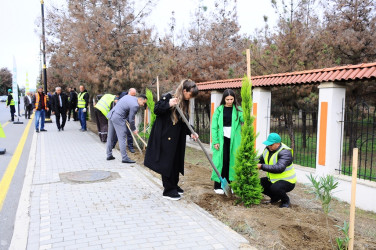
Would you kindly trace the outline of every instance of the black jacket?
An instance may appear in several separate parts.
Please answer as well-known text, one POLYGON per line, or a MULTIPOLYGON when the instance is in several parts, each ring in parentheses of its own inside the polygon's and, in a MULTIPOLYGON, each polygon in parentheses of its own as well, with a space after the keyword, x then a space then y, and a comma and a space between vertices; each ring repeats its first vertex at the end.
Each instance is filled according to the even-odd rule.
POLYGON ((56 113, 66 113, 68 108, 68 98, 66 94, 62 93, 59 95, 61 95, 62 103, 62 107, 60 107, 60 104, 58 95, 55 93, 52 97, 52 111, 56 113))
MULTIPOLYGON (((293 157, 290 150, 282 149, 278 154, 278 160, 276 164, 274 165, 269 165, 265 164, 265 160, 262 154, 259 159, 259 163, 262 164, 261 170, 272 173, 281 173, 285 171, 286 167, 290 166, 293 162, 293 157)), ((269 151, 269 160, 273 153, 279 150, 282 145, 275 151, 269 151)))
POLYGON ((144 165, 149 168, 162 175, 169 177, 173 168, 177 168, 180 173, 184 175, 184 162, 186 142, 186 136, 191 134, 186 124, 181 119, 174 125, 171 119, 171 110, 169 105, 169 101, 172 97, 171 93, 166 95, 162 96, 161 100, 155 104, 154 112, 157 116, 152 128, 148 143, 144 161, 144 165))
POLYGON ((71 90, 69 94, 69 108, 71 109, 75 109, 77 105, 78 100, 77 93, 73 90, 71 90))

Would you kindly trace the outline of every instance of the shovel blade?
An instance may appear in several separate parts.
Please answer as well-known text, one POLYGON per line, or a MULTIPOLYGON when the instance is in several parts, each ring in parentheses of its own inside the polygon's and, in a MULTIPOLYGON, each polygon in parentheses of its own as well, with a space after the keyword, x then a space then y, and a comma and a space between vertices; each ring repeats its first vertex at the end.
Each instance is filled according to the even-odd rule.
POLYGON ((231 197, 232 195, 231 188, 226 179, 227 178, 222 178, 220 179, 221 183, 221 187, 226 195, 226 196, 231 197))

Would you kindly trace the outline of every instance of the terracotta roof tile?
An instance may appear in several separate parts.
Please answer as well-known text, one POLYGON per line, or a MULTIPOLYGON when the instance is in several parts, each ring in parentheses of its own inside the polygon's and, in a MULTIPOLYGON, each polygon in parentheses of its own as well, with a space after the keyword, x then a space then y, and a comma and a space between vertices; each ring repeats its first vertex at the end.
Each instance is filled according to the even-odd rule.
MULTIPOLYGON (((376 62, 372 63, 367 63, 356 65, 351 65, 339 66, 328 68, 309 70, 296 72, 292 72, 252 77, 253 86, 272 86, 285 85, 308 84, 318 83, 328 81, 338 82, 343 81, 349 81, 359 79, 367 79, 376 78, 376 62)), ((232 88, 240 88, 242 79, 238 78, 239 79, 232 79, 212 81, 197 83, 199 90, 210 90, 232 88)))

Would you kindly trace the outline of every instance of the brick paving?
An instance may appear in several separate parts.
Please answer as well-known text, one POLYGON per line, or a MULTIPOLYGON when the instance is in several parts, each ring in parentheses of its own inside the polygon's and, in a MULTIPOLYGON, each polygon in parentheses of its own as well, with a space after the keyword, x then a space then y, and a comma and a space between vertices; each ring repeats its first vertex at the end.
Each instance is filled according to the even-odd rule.
POLYGON ((123 164, 119 153, 116 149, 113 155, 117 158, 112 161, 106 161, 105 145, 99 141, 98 137, 90 132, 79 132, 79 122, 69 121, 66 126, 65 131, 58 132, 54 123, 45 125, 48 132, 38 134, 33 138, 36 140, 35 161, 32 180, 29 209, 29 217, 27 241, 27 249, 33 250, 38 249, 238 249, 248 241, 196 205, 183 199, 179 201, 171 201, 161 198, 162 187, 159 180, 153 176, 141 166, 134 164, 123 164), (105 181, 90 183, 72 183, 61 181, 60 174, 84 170, 104 170, 118 173, 118 177, 105 181))

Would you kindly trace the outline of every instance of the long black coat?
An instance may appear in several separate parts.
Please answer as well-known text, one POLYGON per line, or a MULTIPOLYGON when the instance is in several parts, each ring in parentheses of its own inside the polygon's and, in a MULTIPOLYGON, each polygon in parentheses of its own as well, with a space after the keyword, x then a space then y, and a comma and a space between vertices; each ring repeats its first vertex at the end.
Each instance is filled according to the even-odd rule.
POLYGON ((162 175, 168 177, 170 176, 173 168, 177 168, 180 173, 184 176, 184 162, 186 142, 186 136, 191 134, 186 124, 181 119, 174 125, 171 119, 171 110, 169 105, 169 101, 172 97, 172 94, 168 94, 155 104, 154 112, 157 116, 152 128, 144 161, 144 165, 162 175))

